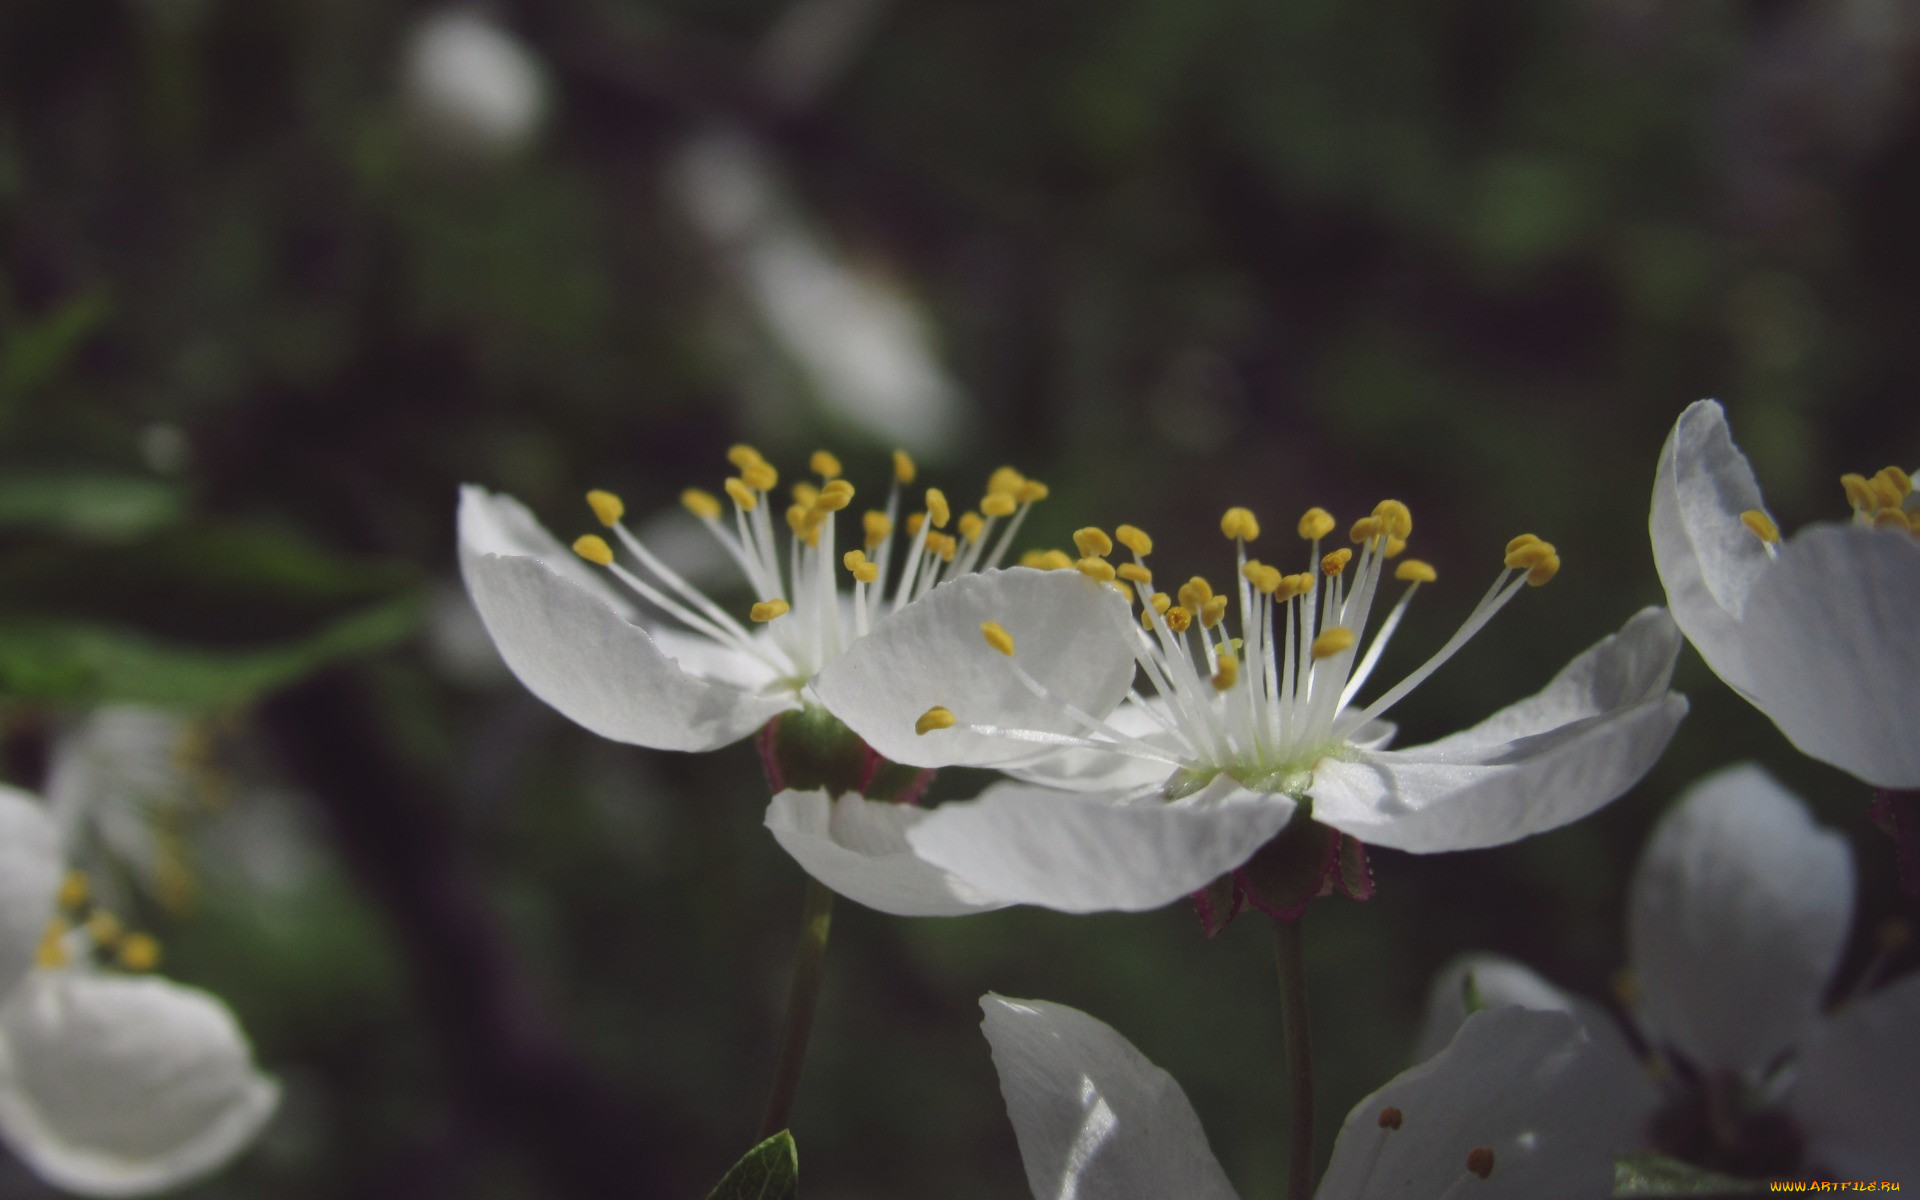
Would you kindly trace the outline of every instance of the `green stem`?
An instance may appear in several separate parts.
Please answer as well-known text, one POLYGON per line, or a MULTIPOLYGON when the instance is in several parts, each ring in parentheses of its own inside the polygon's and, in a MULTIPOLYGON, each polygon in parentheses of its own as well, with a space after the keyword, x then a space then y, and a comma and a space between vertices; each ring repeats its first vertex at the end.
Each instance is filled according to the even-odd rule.
POLYGON ((830 929, 834 892, 809 876, 784 1019, 781 1046, 759 1136, 763 1140, 789 1127, 790 1116, 800 1079, 823 974, 824 958, 830 929))
POLYGON ((1291 921, 1275 920, 1275 953, 1280 994, 1283 1034, 1290 1098, 1289 1200, 1311 1200, 1314 1182, 1313 1075, 1310 1022, 1300 919, 1291 921))

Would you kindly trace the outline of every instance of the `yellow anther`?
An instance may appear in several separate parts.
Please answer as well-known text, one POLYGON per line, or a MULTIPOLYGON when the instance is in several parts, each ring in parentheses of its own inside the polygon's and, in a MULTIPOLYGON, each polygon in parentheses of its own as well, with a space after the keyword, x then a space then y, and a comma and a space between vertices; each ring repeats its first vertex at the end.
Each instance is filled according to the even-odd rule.
POLYGON ((759 491, 769 491, 777 485, 779 477, 778 471, 770 464, 761 462, 742 468, 740 477, 749 486, 759 491))
POLYGON ((1524 570, 1529 569, 1555 554, 1555 546, 1531 535, 1523 535, 1509 543, 1504 562, 1509 569, 1524 570))
POLYGON ((1377 1117, 1377 1126, 1383 1129, 1396 1130, 1402 1128, 1404 1117, 1402 1110, 1393 1106, 1388 1106, 1381 1109, 1377 1117))
POLYGON ((597 518, 604 526, 611 528, 617 524, 625 513, 624 503, 618 495, 604 489, 593 489, 586 494, 586 500, 597 518))
POLYGON ((1163 617, 1170 630, 1175 633, 1184 633, 1191 626, 1192 616, 1187 609, 1179 605, 1174 605, 1166 610, 1163 617))
POLYGON ((1229 605, 1229 598, 1224 595, 1216 595, 1204 603, 1199 610, 1203 628, 1211 629, 1217 626, 1224 617, 1229 605))
POLYGON ((120 966, 127 971, 138 972, 150 972, 158 967, 161 956, 160 944, 152 936, 142 933, 131 933, 122 938, 118 945, 116 957, 120 966))
POLYGON ((743 471, 752 466, 765 463, 765 459, 757 449, 747 444, 735 444, 726 451, 727 461, 736 468, 743 471))
POLYGON ((1877 474, 1866 482, 1874 497, 1877 508, 1898 507, 1904 497, 1894 482, 1882 474, 1877 474))
POLYGON ((1484 1180, 1490 1176, 1495 1167, 1495 1151, 1490 1147, 1482 1145, 1472 1148, 1467 1155, 1466 1169, 1484 1180))
POLYGON ((61 918, 54 918, 46 927, 36 950, 36 963, 40 968, 51 969, 67 965, 70 960, 66 940, 71 928, 67 921, 61 918))
POLYGON ((1025 480, 1014 493, 1014 497, 1020 504, 1030 504, 1047 498, 1050 493, 1048 485, 1036 480, 1025 480))
POLYGON ((808 482, 802 481, 793 484, 791 491, 792 499, 795 504, 806 507, 811 507, 818 499, 821 493, 819 488, 808 482))
POLYGON ((1300 519, 1297 526, 1298 535, 1306 540, 1316 540, 1324 537, 1336 528, 1336 522, 1332 515, 1323 508, 1316 506, 1309 509, 1300 519))
POLYGON ((789 506, 785 511, 785 518, 790 530, 797 538, 808 539, 810 533, 817 533, 818 527, 824 520, 824 516, 817 516, 809 504, 796 503, 789 506))
POLYGON ((1431 565, 1421 560, 1409 559, 1398 564, 1395 569, 1395 578, 1400 581, 1415 583, 1433 583, 1437 578, 1437 573, 1431 565))
POLYGON ((878 579, 879 571, 878 565, 870 561, 862 550, 848 550, 843 556, 843 563, 848 571, 861 583, 873 583, 878 579))
POLYGON ((908 515, 905 519, 903 528, 907 536, 912 537, 918 535, 925 525, 927 513, 921 512, 916 512, 908 515))
POLYGON ((1513 555, 1523 548, 1541 542, 1537 536, 1526 532, 1511 539, 1504 549, 1504 554, 1513 555))
POLYGON ((1551 581, 1560 569, 1561 561, 1557 553, 1550 553, 1547 557, 1530 567, 1526 576, 1528 586, 1539 587, 1551 581))
POLYGON ((957 722, 953 713, 944 706, 934 706, 921 715, 916 721, 914 727, 917 734, 923 736, 931 731, 952 728, 957 722))
POLYGON ((986 516, 998 518, 1012 515, 1019 505, 1011 492, 990 492, 980 500, 980 509, 986 516))
POLYGON ((885 542, 892 532, 892 521, 883 511, 869 510, 862 515, 862 521, 866 547, 872 550, 885 542))
POLYGON ((1359 519, 1350 526, 1349 539, 1356 544, 1363 544, 1381 535, 1383 531, 1377 518, 1370 516, 1359 519))
POLYGON ((73 910, 78 909, 86 904, 90 895, 90 885, 86 874, 76 870, 69 870, 63 878, 57 894, 57 903, 62 909, 73 910))
POLYGON ((951 509, 943 492, 937 488, 929 488, 924 498, 934 529, 945 529, 951 518, 951 509))
POLYGON ((985 639, 990 646, 1001 653, 1010 657, 1014 654, 1015 646, 1013 637, 1000 623, 993 621, 981 623, 980 628, 985 639))
POLYGON ((1127 562, 1118 565, 1115 570, 1120 578, 1139 584, 1149 584, 1152 579, 1152 573, 1148 568, 1136 562, 1127 562))
POLYGON ((1205 577, 1193 576, 1184 584, 1180 586, 1176 593, 1180 604, 1192 611, 1198 611, 1214 598, 1215 591, 1205 577))
POLYGON ((1099 582, 1112 582, 1116 577, 1115 567, 1103 559, 1088 556, 1080 558, 1072 564, 1084 575, 1099 582))
POLYGON ((903 449, 897 449, 892 452, 892 460, 895 483, 905 486, 913 483, 917 475, 917 467, 911 456, 903 449))
POLYGON ((1074 566, 1074 559, 1057 549, 1041 550, 1035 549, 1024 552, 1020 561, 1020 565, 1037 569, 1048 570, 1065 569, 1074 566))
POLYGON ((1739 519, 1745 528, 1763 543, 1770 545, 1778 544, 1781 539, 1777 524, 1766 514, 1759 510, 1747 510, 1741 514, 1739 519))
POLYGON ((988 494, 1002 493, 1014 496, 1026 482, 1025 477, 1016 469, 1009 466, 1001 466, 990 475, 987 485, 988 494))
POLYGON ((1851 506, 1857 510, 1870 511, 1877 505, 1873 490, 1864 476, 1854 473, 1847 473, 1840 476, 1840 482, 1851 506))
POLYGON ((1149 597, 1148 602, 1157 614, 1164 615, 1172 606, 1172 599, 1166 592, 1155 592, 1149 597))
POLYGON ((1112 553, 1113 540, 1101 528, 1088 526, 1077 530, 1071 536, 1082 557, 1105 557, 1112 553))
POLYGON ((1133 588, 1126 582, 1116 580, 1109 585, 1122 596, 1130 606, 1134 602, 1135 595, 1133 588))
POLYGON ((755 603, 750 610, 750 619, 757 623, 767 623, 790 612, 790 605, 784 599, 774 598, 755 603))
POLYGON ((1352 550, 1343 547, 1324 555, 1321 560, 1321 569, 1324 574, 1331 577, 1340 575, 1352 557, 1352 550))
POLYGON ((944 562, 952 562, 956 555, 958 544, 958 539, 950 535, 937 535, 929 538, 929 545, 944 562))
POLYGON ((1221 652, 1216 655, 1217 670, 1212 679, 1212 685, 1218 691, 1225 692, 1234 687, 1237 681, 1239 665, 1238 659, 1231 653, 1221 652))
POLYGON ((1389 536, 1382 551, 1383 558, 1393 559, 1403 553, 1407 546, 1407 539, 1389 536))
POLYGON ((1334 626, 1328 628, 1313 639, 1310 649, 1312 657, 1317 660, 1327 658, 1350 649, 1355 644, 1356 636, 1351 629, 1341 626, 1334 626))
POLYGON ((728 477, 724 483, 724 489, 736 505, 744 511, 753 511, 759 503, 758 494, 741 479, 736 477, 728 477))
POLYGON ((1387 499, 1377 504, 1373 514, 1380 527, 1380 531, 1392 537, 1403 539, 1410 537, 1412 529, 1412 519, 1409 507, 1399 500, 1387 499))
POLYGON ((985 522, 981 515, 976 512, 970 511, 962 514, 958 520, 958 529, 963 539, 969 544, 976 542, 985 527, 985 522))
POLYGON ((1303 572, 1286 576, 1286 586, 1289 594, 1287 598, 1291 598, 1305 595, 1312 591, 1314 586, 1314 575, 1310 572, 1303 572))
POLYGON ((811 456, 809 462, 810 469, 825 480, 831 481, 842 475, 842 465, 839 459, 829 451, 817 450, 811 456))
POLYGON ((1874 481, 1883 481, 1893 487, 1898 497, 1902 501, 1913 492, 1913 483, 1907 472, 1896 466, 1889 465, 1876 474, 1874 481))
POLYGON ((1153 540, 1144 530, 1129 524, 1122 524, 1115 531, 1116 540, 1134 554, 1143 558, 1153 552, 1153 540))
POLYGON ((854 486, 842 479, 834 479, 824 485, 813 502, 813 506, 817 511, 828 512, 839 511, 848 507, 854 495, 854 486))
POLYGON ((574 542, 572 548, 576 554, 587 561, 600 566, 610 566, 614 561, 615 555, 608 543, 598 535, 583 535, 574 542))
POLYGON ((703 520, 717 519, 721 511, 721 504, 712 494, 700 489, 690 488, 682 492, 681 503, 690 513, 703 520))
POLYGON ((1257 519, 1248 508, 1236 506, 1226 510, 1221 519, 1220 526, 1223 535, 1230 539, 1245 541, 1252 541, 1257 539, 1260 533, 1260 529, 1257 519))
POLYGON ((1261 593, 1269 596, 1273 595, 1283 586, 1284 576, 1277 568, 1258 562, 1249 562, 1243 570, 1244 577, 1261 593))
POLYGON ((1875 514, 1873 524, 1878 529, 1891 529, 1903 532, 1911 532, 1913 528, 1910 517, 1898 507, 1888 507, 1880 510, 1875 514))
POLYGON ((88 937, 97 947, 110 948, 119 941, 124 931, 123 923, 113 913, 103 910, 96 910, 88 918, 85 924, 85 929, 88 937))

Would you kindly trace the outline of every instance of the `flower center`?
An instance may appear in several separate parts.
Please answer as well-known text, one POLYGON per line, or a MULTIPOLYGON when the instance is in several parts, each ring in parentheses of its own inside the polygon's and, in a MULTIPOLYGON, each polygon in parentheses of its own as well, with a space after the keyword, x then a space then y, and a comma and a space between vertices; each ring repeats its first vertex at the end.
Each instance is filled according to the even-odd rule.
MULTIPOLYGON (((1920 493, 1916 493, 1909 473, 1897 467, 1889 465, 1871 477, 1851 473, 1841 476, 1840 482, 1851 507, 1853 524, 1900 532, 1920 539, 1920 493)), ((1745 528, 1763 544, 1770 558, 1777 555, 1781 537, 1778 526, 1769 515, 1759 510, 1747 510, 1739 517, 1745 528)))
POLYGON ((1457 632, 1427 662, 1363 709, 1352 708, 1420 586, 1438 578, 1431 564, 1401 557, 1413 530, 1411 512, 1398 500, 1385 500, 1347 530, 1353 548, 1324 549, 1338 522, 1324 508, 1310 508, 1295 526, 1308 551, 1306 570, 1290 574, 1248 556, 1247 546, 1262 534, 1257 518, 1245 507, 1230 508, 1219 526, 1237 550, 1234 591, 1220 593, 1206 578, 1194 576, 1173 591, 1153 590, 1152 539, 1140 528, 1123 524, 1111 535, 1095 527, 1074 534, 1078 559, 1056 550, 1029 555, 1028 565, 1076 570, 1121 591, 1138 609, 1138 622, 1120 627, 1155 695, 1150 700, 1134 690, 1114 721, 1099 720, 1059 701, 1015 660, 1012 638, 993 621, 982 632, 1030 692, 1058 704, 1085 732, 1077 736, 970 723, 941 706, 920 718, 920 733, 961 725, 969 730, 1042 744, 1100 750, 1165 763, 1171 770, 1160 791, 1171 800, 1192 793, 1223 772, 1252 789, 1306 797, 1315 763, 1328 756, 1352 752, 1385 735, 1369 725, 1413 690, 1458 650, 1525 586, 1542 586, 1560 569, 1554 546, 1528 534, 1507 544, 1504 569, 1457 632), (1372 607, 1388 574, 1407 586, 1369 638, 1372 607), (1231 636, 1226 618, 1237 599, 1240 636, 1231 636), (1131 561, 1110 562, 1116 542, 1129 552, 1131 561))
POLYGON ((770 515, 779 472, 752 446, 735 445, 727 457, 738 473, 723 482, 733 512, 729 522, 721 499, 698 488, 683 492, 681 502, 716 538, 758 597, 745 625, 674 571, 624 524, 625 504, 616 494, 598 489, 587 494, 588 505, 629 555, 632 565, 620 562, 608 540, 594 533, 577 539, 572 548, 585 560, 608 569, 625 587, 692 630, 766 665, 782 686, 796 690, 880 619, 959 574, 998 566, 1031 505, 1048 494, 1047 486, 1005 466, 993 473, 977 510, 954 515, 946 495, 935 487, 924 491, 924 508, 899 521, 903 490, 916 481, 917 466, 905 451, 894 451, 892 481, 885 507, 862 513, 860 546, 836 556, 836 514, 850 507, 855 491, 833 453, 817 451, 808 464, 820 480, 793 483, 782 532, 770 515), (850 594, 842 594, 836 572, 843 568, 853 581, 850 594))
POLYGON ((74 870, 64 878, 58 896, 59 913, 49 921, 36 952, 36 966, 48 970, 67 967, 77 960, 96 957, 110 958, 120 969, 131 972, 150 972, 158 967, 161 952, 159 942, 147 933, 128 931, 116 915, 94 902, 86 875, 74 870))

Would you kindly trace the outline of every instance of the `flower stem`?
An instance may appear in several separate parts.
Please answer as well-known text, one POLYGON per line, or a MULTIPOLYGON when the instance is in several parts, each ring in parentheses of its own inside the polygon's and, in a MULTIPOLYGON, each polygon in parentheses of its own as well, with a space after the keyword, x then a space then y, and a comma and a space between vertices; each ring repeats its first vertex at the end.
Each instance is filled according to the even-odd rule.
POLYGON ((800 1079, 823 974, 824 958, 830 929, 834 892, 809 876, 784 1019, 781 1045, 759 1136, 763 1140, 789 1127, 790 1116, 800 1079))
POLYGON ((1313 1079, 1310 1023, 1300 919, 1289 921, 1275 920, 1275 954, 1280 994, 1283 1037, 1290 1095, 1289 1114, 1290 1123, 1288 1200, 1311 1200, 1314 1183, 1313 1079))

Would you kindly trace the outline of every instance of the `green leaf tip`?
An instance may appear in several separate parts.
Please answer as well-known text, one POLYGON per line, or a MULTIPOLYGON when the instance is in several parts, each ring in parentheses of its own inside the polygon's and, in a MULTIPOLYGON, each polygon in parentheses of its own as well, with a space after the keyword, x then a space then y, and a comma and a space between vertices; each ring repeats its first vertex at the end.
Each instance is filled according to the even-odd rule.
POLYGON ((707 1200, 793 1200, 797 1197, 798 1169, 797 1146, 789 1131, 782 1130, 750 1149, 726 1174, 708 1195, 707 1200))

